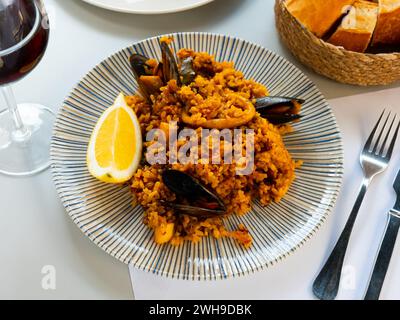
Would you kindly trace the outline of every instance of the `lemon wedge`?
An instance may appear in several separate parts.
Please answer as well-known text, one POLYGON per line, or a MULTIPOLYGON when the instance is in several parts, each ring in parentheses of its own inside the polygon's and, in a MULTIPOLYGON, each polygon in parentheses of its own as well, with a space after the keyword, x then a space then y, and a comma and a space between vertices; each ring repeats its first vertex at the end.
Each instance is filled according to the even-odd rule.
POLYGON ((96 178, 104 182, 119 184, 130 180, 138 168, 142 154, 142 138, 140 126, 138 119, 135 113, 126 103, 125 96, 121 93, 111 107, 106 110, 100 118, 94 129, 89 143, 87 155, 87 165, 90 173, 96 178))

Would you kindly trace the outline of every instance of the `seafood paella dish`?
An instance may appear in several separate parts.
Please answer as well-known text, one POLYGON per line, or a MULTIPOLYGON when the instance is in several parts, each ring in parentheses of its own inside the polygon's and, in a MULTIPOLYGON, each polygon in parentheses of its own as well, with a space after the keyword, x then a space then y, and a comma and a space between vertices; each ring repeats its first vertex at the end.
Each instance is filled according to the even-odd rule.
POLYGON ((106 183, 129 183, 132 193, 133 205, 141 205, 145 211, 143 221, 154 233, 154 239, 157 244, 181 245, 185 241, 199 242, 202 237, 230 237, 248 249, 252 244, 251 231, 244 225, 226 226, 226 218, 231 215, 244 215, 250 211, 254 202, 263 206, 280 201, 288 191, 295 178, 295 170, 302 162, 294 160, 285 146, 283 136, 293 130, 291 123, 301 121, 301 106, 306 102, 298 97, 271 96, 264 85, 246 77, 232 62, 217 61, 212 53, 192 51, 189 47, 175 52, 171 47, 171 38, 161 38, 160 45, 162 56, 160 60, 135 53, 129 58, 129 64, 137 82, 138 89, 135 95, 120 95, 112 106, 103 113, 93 132, 89 144, 87 157, 88 169, 93 176, 106 183))

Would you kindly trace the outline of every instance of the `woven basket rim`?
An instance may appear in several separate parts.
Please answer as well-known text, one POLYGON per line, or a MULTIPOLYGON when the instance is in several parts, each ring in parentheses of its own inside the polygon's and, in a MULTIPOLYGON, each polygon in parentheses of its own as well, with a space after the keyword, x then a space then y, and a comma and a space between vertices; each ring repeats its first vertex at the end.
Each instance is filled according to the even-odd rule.
POLYGON ((301 23, 291 14, 285 5, 286 0, 277 0, 281 7, 281 9, 288 13, 293 20, 308 34, 316 41, 320 43, 321 45, 326 47, 331 50, 336 50, 347 54, 351 54, 355 56, 364 57, 375 58, 373 57, 387 58, 391 60, 395 57, 396 58, 400 58, 400 52, 377 53, 363 53, 347 50, 341 46, 337 46, 327 42, 320 38, 315 35, 301 23))

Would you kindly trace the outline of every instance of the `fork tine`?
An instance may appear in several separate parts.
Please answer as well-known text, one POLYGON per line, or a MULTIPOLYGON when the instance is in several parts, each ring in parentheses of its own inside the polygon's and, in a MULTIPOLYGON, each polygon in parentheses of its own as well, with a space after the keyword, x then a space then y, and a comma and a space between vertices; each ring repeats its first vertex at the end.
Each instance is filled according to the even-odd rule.
POLYGON ((383 142, 382 143, 381 148, 378 154, 378 155, 382 156, 386 147, 387 143, 388 140, 394 124, 397 117, 397 115, 395 115, 388 130, 385 138, 383 142))
MULTIPOLYGON (((376 153, 377 149, 379 148, 380 142, 381 139, 388 122, 391 115, 391 113, 390 111, 386 119, 382 128, 381 129, 377 139, 376 140, 375 145, 372 151, 372 153, 376 153)), ((390 131, 389 132, 390 134, 390 131)))
POLYGON ((386 156, 387 159, 390 159, 392 155, 393 151, 397 138, 400 128, 400 122, 399 122, 396 129, 395 133, 393 137, 389 148, 386 156))
POLYGON ((368 139, 365 145, 364 150, 369 150, 371 146, 373 139, 381 121, 386 110, 384 110, 381 115, 375 126, 368 139))

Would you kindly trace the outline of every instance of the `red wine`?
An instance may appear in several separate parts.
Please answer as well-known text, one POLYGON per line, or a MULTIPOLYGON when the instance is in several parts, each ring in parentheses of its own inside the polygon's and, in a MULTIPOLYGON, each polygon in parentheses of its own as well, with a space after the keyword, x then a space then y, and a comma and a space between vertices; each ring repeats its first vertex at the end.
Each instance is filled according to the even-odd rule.
POLYGON ((43 22, 44 17, 41 11, 39 0, 0 0, 0 86, 14 82, 19 80, 33 70, 43 56, 47 46, 49 35, 49 29, 43 22))

